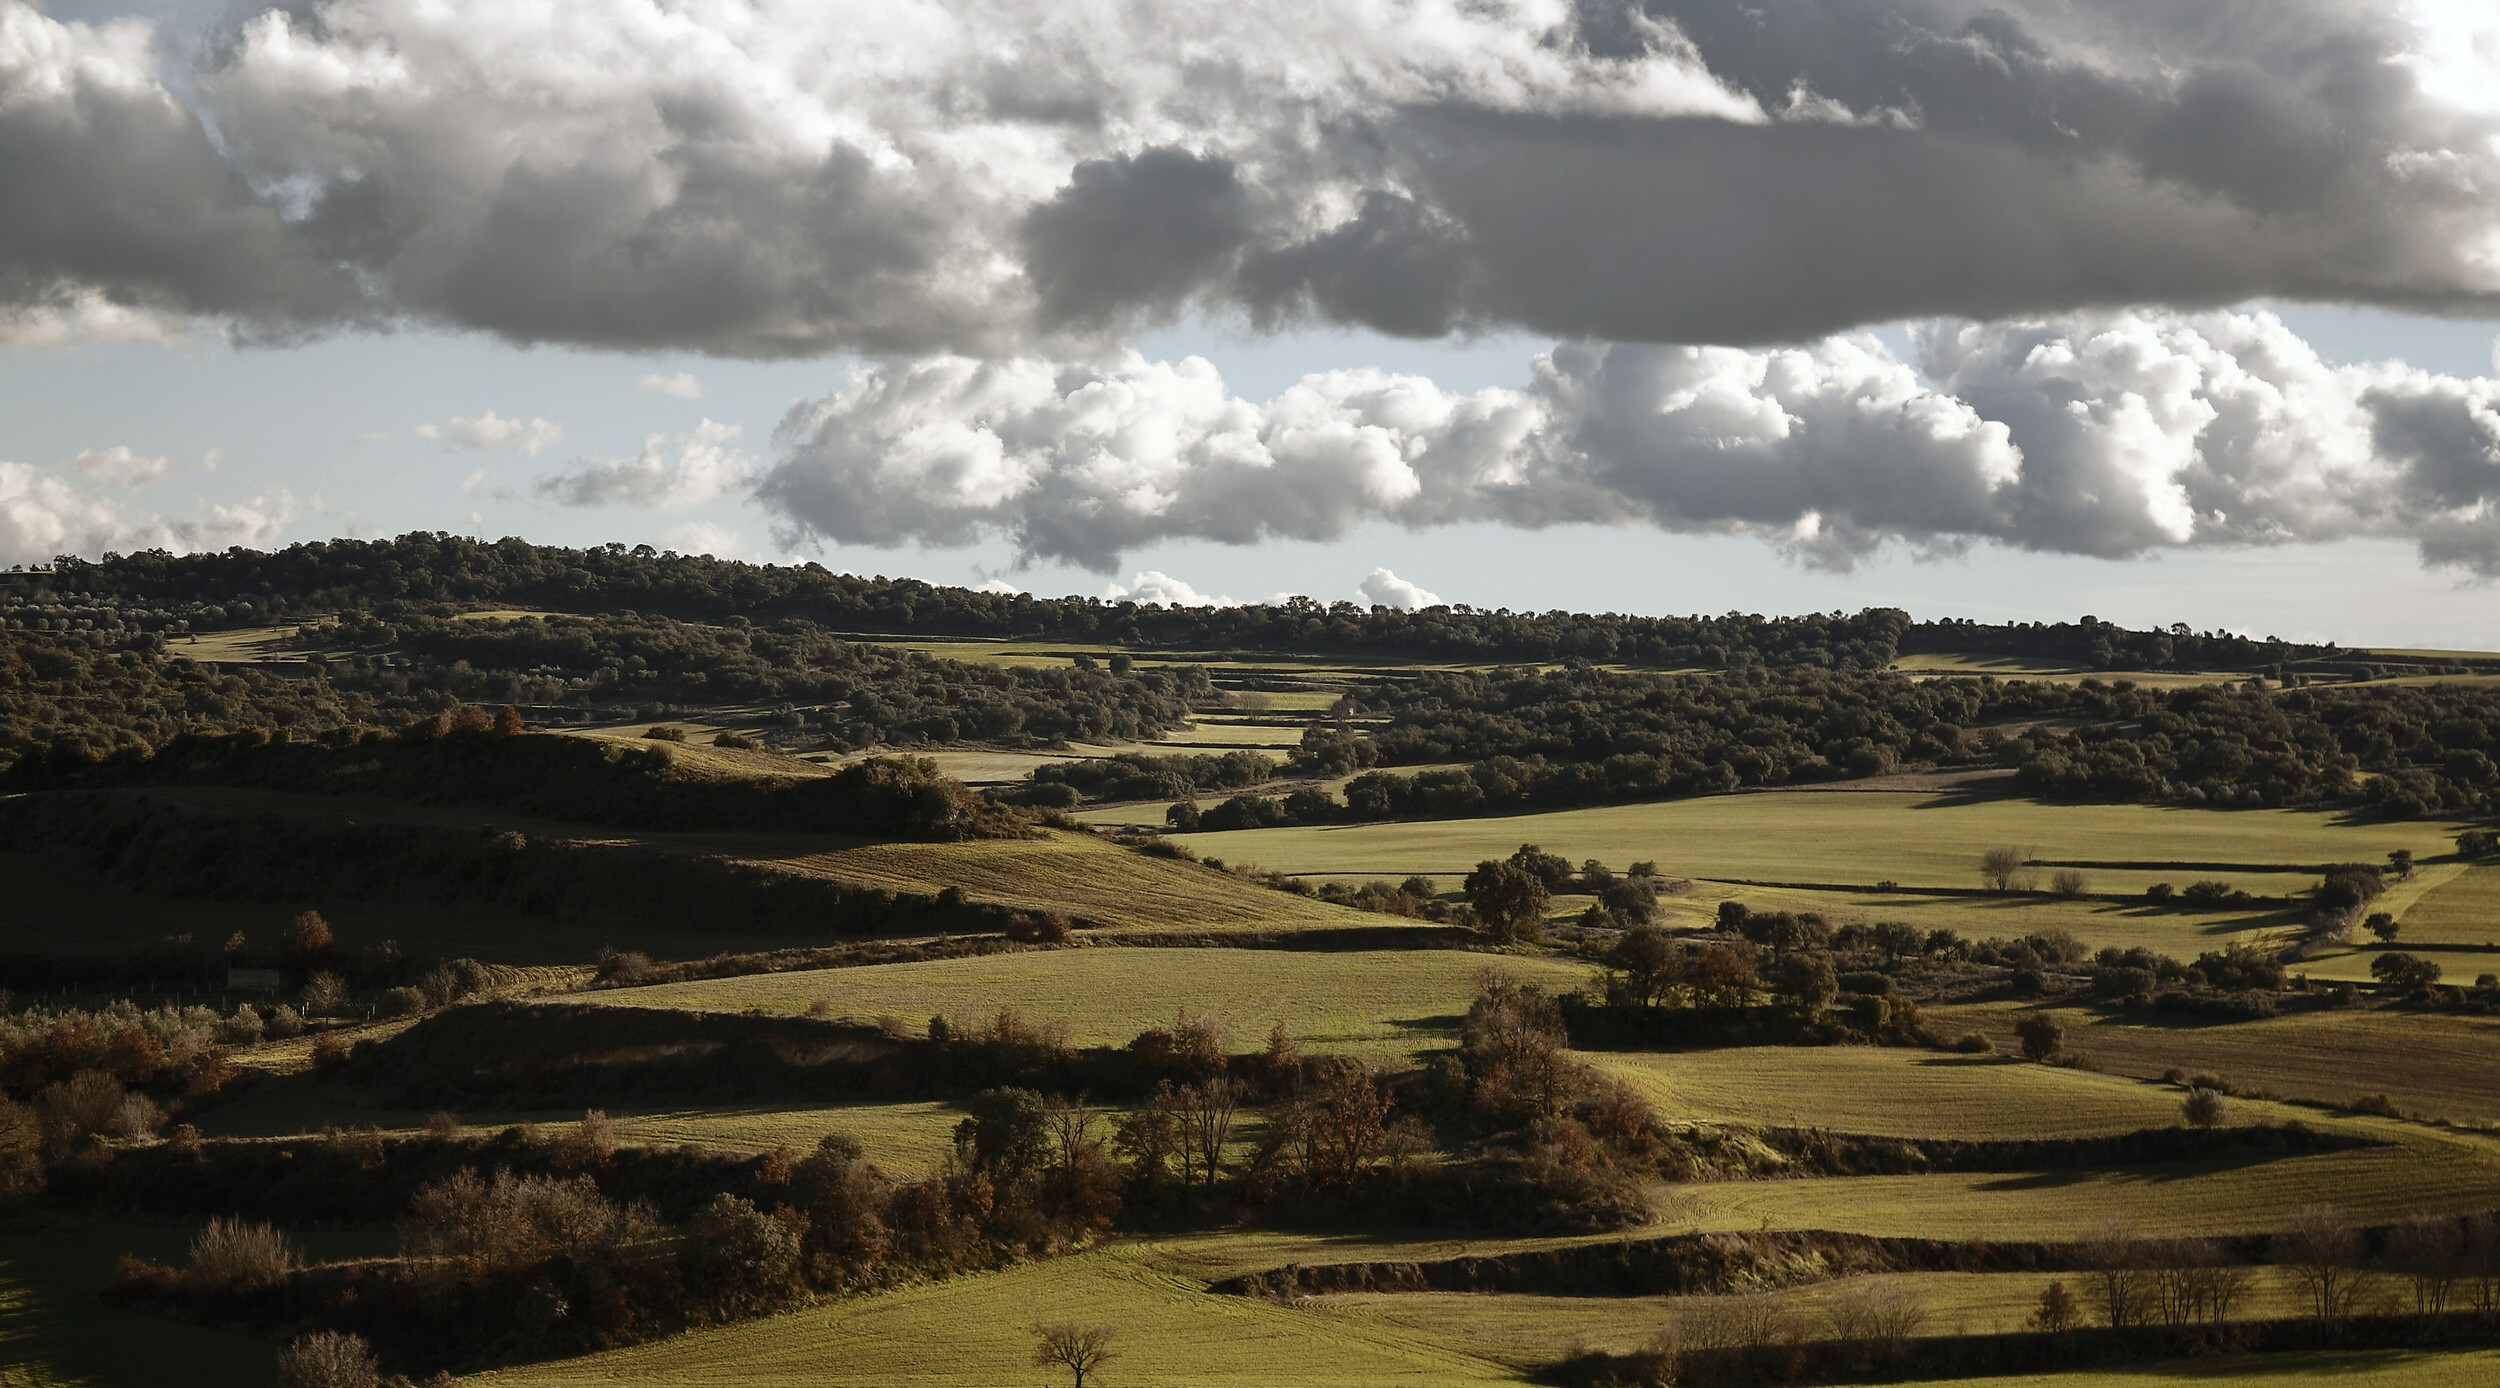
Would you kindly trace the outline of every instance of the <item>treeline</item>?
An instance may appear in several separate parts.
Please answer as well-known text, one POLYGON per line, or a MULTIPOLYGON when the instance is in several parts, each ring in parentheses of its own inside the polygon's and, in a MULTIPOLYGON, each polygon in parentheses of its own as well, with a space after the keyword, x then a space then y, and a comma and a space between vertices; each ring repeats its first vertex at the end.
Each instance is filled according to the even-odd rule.
POLYGON ((1202 815, 1175 810, 1176 828, 1208 828, 1479 813, 1646 799, 1874 776, 1912 765, 2015 767, 2022 789, 2045 798, 2248 807, 2366 804, 2387 817, 2500 813, 2500 690, 2480 685, 2328 686, 2273 692, 2232 684, 2166 690, 2088 679, 2075 684, 1986 678, 1915 680, 1898 675, 1750 670, 1711 675, 1636 674, 1575 667, 1427 673, 1396 685, 1370 685, 1341 699, 1332 721, 1312 725, 1301 742, 1298 768, 1322 775, 1367 770, 1347 782, 1342 806, 1312 793, 1285 800, 1250 793, 1202 815), (1448 760, 1470 764, 1410 773, 1387 768, 1448 760))
POLYGON ((263 731, 217 736, 178 735, 153 753, 127 749, 96 762, 38 746, 0 775, 0 790, 39 790, 154 785, 202 785, 387 799, 644 830, 719 829, 800 830, 931 841, 1010 836, 1027 832, 1017 813, 978 799, 923 758, 874 758, 846 764, 825 775, 725 777, 686 773, 667 742, 625 743, 525 732, 510 709, 494 717, 472 708, 419 721, 390 734, 371 728, 334 730, 306 742, 263 731))
POLYGON ((1878 668, 1890 661, 1909 618, 1897 610, 1875 609, 1855 615, 1676 617, 1488 611, 1458 606, 1409 611, 1308 600, 1234 608, 1172 608, 1080 598, 1047 599, 835 573, 816 565, 755 565, 618 545, 573 549, 418 532, 387 540, 311 542, 264 554, 240 549, 179 557, 160 551, 106 557, 100 564, 65 559, 51 578, 31 581, 46 593, 86 595, 173 612, 198 627, 271 622, 405 601, 529 607, 568 611, 637 611, 705 621, 797 618, 844 631, 953 636, 1058 638, 1186 648, 1407 654, 1459 660, 1551 660, 1569 657, 1673 666, 1759 662, 1878 668))
POLYGON ((2105 670, 2259 671, 2288 662, 2337 653, 2334 643, 2321 646, 2219 631, 2197 632, 2182 622, 2163 629, 2136 631, 2086 615, 2075 622, 1989 624, 1966 619, 1947 619, 1914 623, 1905 630, 1899 643, 1900 654, 1976 654, 2050 659, 2105 670))
POLYGON ((885 743, 977 741, 1008 745, 1144 740, 1177 726, 1215 692, 1204 671, 1192 667, 1143 669, 989 667, 847 641, 813 622, 786 618, 761 626, 736 613, 709 624, 635 613, 480 620, 393 608, 385 615, 358 613, 308 629, 298 643, 314 651, 348 650, 322 662, 332 684, 393 699, 422 689, 476 702, 587 709, 615 704, 779 704, 771 723, 845 750, 885 743))
POLYGON ((111 647, 95 634, 12 632, 0 639, 0 768, 30 747, 58 748, 64 758, 99 758, 120 750, 153 748, 184 732, 262 729, 302 735, 405 717, 408 711, 438 709, 454 700, 425 687, 380 691, 342 689, 320 679, 301 679, 250 666, 224 668, 171 658, 161 636, 135 635, 128 646, 111 647))
POLYGON ((2305 806, 2361 801, 2390 817, 2500 813, 2500 688, 2463 684, 2317 687, 2272 694, 2229 685, 2162 691, 2085 683, 2071 693, 2066 716, 2088 724, 2075 728, 2032 727, 2021 732, 2016 760, 2024 788, 2047 797, 2239 806, 2305 806))

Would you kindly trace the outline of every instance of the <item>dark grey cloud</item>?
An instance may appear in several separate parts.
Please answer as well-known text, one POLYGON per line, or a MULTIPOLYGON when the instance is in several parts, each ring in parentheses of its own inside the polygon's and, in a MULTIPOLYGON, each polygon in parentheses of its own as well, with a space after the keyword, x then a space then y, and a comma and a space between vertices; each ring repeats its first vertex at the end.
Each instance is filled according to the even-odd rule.
POLYGON ((292 330, 404 318, 534 340, 769 356, 842 351, 1078 355, 1193 303, 1276 326, 1309 317, 1417 336, 1506 326, 1612 341, 1770 343, 1907 316, 2016 316, 2137 303, 2203 307, 2270 295, 2500 314, 2500 112, 2467 82, 2425 89, 2416 72, 2456 46, 2417 31, 2414 9, 2320 0, 2193 6, 2150 0, 1582 0, 1576 9, 1358 0, 1296 12, 1210 0, 1110 7, 948 0, 923 6, 822 7, 775 0, 722 16, 646 0, 519 8, 483 0, 299 0, 185 45, 49 19, 21 0, 0 0, 0 299, 21 315, 75 300, 292 330))
POLYGON ((1068 186, 1027 214, 1020 232, 1025 268, 1038 294, 1045 321, 1096 325, 1132 311, 1169 311, 1228 264, 1251 234, 1248 201, 1231 161, 1157 146, 1130 156, 1084 162, 1073 168, 1068 186))

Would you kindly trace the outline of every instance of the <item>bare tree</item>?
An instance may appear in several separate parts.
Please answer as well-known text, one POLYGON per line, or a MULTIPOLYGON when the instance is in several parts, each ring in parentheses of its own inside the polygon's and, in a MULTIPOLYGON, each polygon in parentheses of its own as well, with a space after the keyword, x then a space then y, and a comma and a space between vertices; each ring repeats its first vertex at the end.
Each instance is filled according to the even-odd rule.
POLYGON ((2300 1287, 2310 1300, 2312 1312, 2322 1327, 2329 1327, 2349 1313, 2366 1285, 2365 1272, 2359 1265, 2363 1249, 2359 1233, 2337 1210, 2321 1204, 2303 1208, 2290 1229, 2278 1238, 2278 1260, 2292 1270, 2300 1287))
POLYGON ((2148 1318, 2150 1291, 2145 1270, 2139 1265, 2142 1254, 2131 1227, 2114 1219, 2100 1226, 2082 1244, 2083 1261, 2092 1274, 2090 1283, 2097 1296, 2105 1323, 2114 1328, 2141 1324, 2148 1318))
POLYGON ((1994 891, 2007 892, 2025 888, 2027 884, 2026 864, 2031 854, 2027 848, 2010 845, 1998 845, 1987 849, 1982 853, 1980 869, 1983 882, 1994 891))
POLYGON ((1083 1094, 1072 1101, 1056 1096, 1045 1099, 1045 1115, 1055 1167, 1060 1170, 1074 1170, 1088 1153, 1100 1145, 1094 1131, 1102 1116, 1100 1112, 1089 1107, 1083 1094))
POLYGON ((1036 1325, 1032 1330, 1037 1342, 1032 1361, 1040 1366, 1065 1368, 1073 1374, 1074 1388, 1083 1388, 1089 1376, 1114 1357, 1110 1344, 1116 1334, 1112 1328, 1062 1322, 1036 1325))
POLYGON ((378 1365, 365 1339, 352 1333, 333 1331, 314 1331, 299 1335, 279 1357, 278 1366, 282 1381, 292 1388, 377 1388, 381 1380, 378 1365))
POLYGON ((1183 1088, 1183 1121, 1188 1143, 1197 1150, 1197 1165, 1206 1186, 1212 1189, 1221 1170, 1224 1152, 1239 1108, 1239 1095, 1229 1078, 1219 1075, 1207 1081, 1203 1087, 1183 1088))
POLYGON ((2398 1225, 2388 1233, 2386 1260, 2391 1269, 2409 1280, 2418 1314, 2433 1316, 2444 1312, 2458 1282, 2469 1275, 2469 1243, 2466 1226, 2453 1218, 2433 1217, 2398 1225))

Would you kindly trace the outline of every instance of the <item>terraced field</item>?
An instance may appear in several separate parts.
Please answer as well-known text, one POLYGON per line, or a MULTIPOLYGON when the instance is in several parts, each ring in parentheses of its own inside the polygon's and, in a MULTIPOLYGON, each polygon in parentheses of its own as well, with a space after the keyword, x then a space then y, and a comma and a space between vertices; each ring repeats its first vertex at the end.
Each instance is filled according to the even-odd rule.
POLYGON ((2339 1119, 2335 1126, 2387 1140, 2384 1146, 2315 1155, 2021 1174, 1960 1173, 1781 1180, 1681 1187, 1673 1219, 1701 1230, 1835 1229, 1874 1235, 2007 1240, 2081 1236, 2114 1219, 2151 1232, 2221 1235, 2280 1229, 2289 1213, 2324 1202, 2363 1222, 2486 1210, 2500 1181, 2500 1144, 2485 1136, 2453 1133, 2387 1120, 2339 1119))
MULTIPOLYGON (((1639 1089, 1662 1118, 1753 1127, 1814 1127, 1849 1133, 1970 1139, 2090 1136, 2177 1125, 2178 1091, 2129 1079, 2038 1065, 2011 1058, 1946 1055, 1921 1050, 1863 1047, 1817 1048, 1753 1047, 1670 1053, 1588 1053, 1583 1058, 1639 1089)), ((2240 1116, 2250 1121, 2295 1116, 2272 1105, 2247 1104, 2240 1116)))
POLYGON ((2095 892, 2139 893, 2153 882, 2218 877, 2256 892, 2277 892, 2314 883, 2315 864, 2378 861, 2400 847, 2426 860, 2450 851, 2456 826, 2444 822, 2352 823, 2329 813, 2285 810, 2224 811, 2129 805, 2055 805, 2021 798, 1973 798, 1914 791, 1776 791, 1472 819, 1231 831, 1187 836, 1199 850, 1298 874, 1345 877, 1462 874, 1479 861, 1532 841, 1575 862, 1593 856, 1616 866, 1646 858, 1671 873, 1730 881, 1976 888, 1980 853, 1989 847, 2011 843, 2048 862, 2159 863, 2157 867, 2088 867, 2095 892))
POLYGON ((932 893, 954 886, 972 901, 1055 909, 1107 926, 1131 930, 1286 929, 1311 926, 1391 924, 1386 918, 1359 913, 1184 863, 1137 853, 1085 833, 1047 830, 1036 838, 939 844, 893 842, 829 847, 824 836, 689 836, 655 839, 771 863, 784 870, 905 892, 932 893))
MULTIPOLYGON (((2500 1070, 2500 1020, 2392 1011, 2312 1012, 2261 1021, 2198 1025, 2102 1016, 2072 1010, 2059 1013, 2068 1028, 2067 1042, 2113 1074, 2155 1078, 2173 1068, 2219 1074, 2236 1085, 2296 1099, 2340 1104, 2359 1096, 2383 1093, 2402 1110, 2464 1123, 2500 1123, 2500 1090, 2491 1080, 2500 1070)), ((1947 1034, 1979 1029, 2009 1051, 2014 1043, 2014 1022, 2033 1008, 2011 1003, 1931 1008, 1929 1026, 1947 1034)))
POLYGON ((577 995, 573 1000, 619 1005, 796 1014, 820 1004, 834 1015, 868 1020, 890 1015, 918 1025, 933 1015, 970 1018, 1014 1006, 1033 1021, 1065 1021, 1078 1045, 1123 1045, 1146 1026, 1169 1023, 1180 1008, 1220 1023, 1235 1050, 1256 1049, 1278 1021, 1309 1051, 1342 1051, 1390 1061, 1454 1043, 1457 1022, 1487 967, 1561 989, 1585 980, 1587 967, 1550 959, 1511 959, 1452 951, 1305 952, 1266 949, 1130 948, 1057 950, 658 985, 577 995))
POLYGON ((1198 1282, 1158 1264, 1152 1245, 1124 1245, 990 1275, 949 1280, 621 1351, 482 1375, 469 1381, 498 1388, 544 1388, 658 1382, 702 1388, 780 1388, 788 1384, 993 1386, 1043 1381, 1030 1362, 1030 1326, 1039 1319, 1073 1320, 1117 1326, 1119 1358, 1103 1381, 1189 1388, 1245 1385, 1457 1385, 1519 1382, 1516 1372, 1372 1318, 1317 1312, 1249 1298, 1209 1295, 1198 1282))

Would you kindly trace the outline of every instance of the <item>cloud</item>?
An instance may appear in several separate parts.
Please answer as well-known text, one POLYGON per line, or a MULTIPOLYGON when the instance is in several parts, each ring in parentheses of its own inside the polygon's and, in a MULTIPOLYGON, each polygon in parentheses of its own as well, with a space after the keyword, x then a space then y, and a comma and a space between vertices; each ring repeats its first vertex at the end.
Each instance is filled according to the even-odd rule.
POLYGON ((503 418, 491 410, 475 418, 455 417, 441 425, 420 425, 414 432, 419 439, 446 441, 472 451, 508 449, 534 456, 563 437, 562 426, 542 418, 524 420, 503 418))
POLYGON ((664 547, 685 554, 735 559, 747 557, 746 542, 740 533, 728 527, 710 522, 691 522, 668 529, 661 537, 664 547))
POLYGON ((67 553, 93 558, 105 552, 160 548, 181 552, 267 546, 279 536, 295 512, 293 497, 282 488, 244 501, 210 506, 189 518, 159 514, 127 519, 109 502, 87 495, 67 480, 19 463, 0 462, 0 564, 38 564, 67 553))
POLYGON ((1358 587, 1357 596, 1370 605, 1412 610, 1442 605, 1443 600, 1437 595, 1401 578, 1384 566, 1371 571, 1358 587))
POLYGON ((1243 605, 1232 598, 1203 594, 1184 581, 1156 570, 1145 570, 1136 574, 1128 588, 1113 583, 1106 591, 1106 600, 1117 603, 1158 604, 1175 607, 1235 607, 1243 605))
POLYGON ((673 436, 651 435, 635 459, 582 463, 571 473, 542 477, 535 488, 540 498, 569 506, 625 505, 674 510, 700 505, 742 488, 755 471, 756 459, 733 445, 741 428, 706 419, 688 434, 673 436))
POLYGON ((107 449, 82 451, 73 458, 71 467, 108 485, 128 489, 161 480, 171 472, 170 460, 164 456, 151 457, 137 454, 125 444, 107 449))
POLYGON ((974 591, 1012 595, 1024 594, 1026 589, 1004 579, 998 578, 990 578, 981 583, 974 591))
POLYGON ((669 374, 652 373, 639 377, 637 387, 645 392, 680 399, 698 399, 702 397, 703 389, 698 379, 689 372, 681 371, 669 374))
POLYGON ((1363 370, 1310 375, 1262 406, 1232 397, 1206 361, 1150 362, 1131 354, 1102 366, 939 358, 861 368, 836 392, 790 413, 755 491, 794 542, 961 545, 997 533, 1023 557, 1113 571, 1127 550, 1173 540, 1332 540, 1361 523, 1612 524, 1758 536, 1810 562, 1842 569, 1890 544, 1939 555, 1976 543, 2116 558, 2175 548, 2393 536, 2417 541, 2425 562, 2500 576, 2500 379, 2447 377, 2390 364, 2335 368, 2270 314, 2121 311, 1983 324, 1939 322, 1918 329, 1915 365, 1872 337, 1844 336, 1785 350, 1566 344, 1537 359, 1523 387, 1453 394, 1424 379, 1363 370))
POLYGON ((88 26, 0 0, 0 324, 47 341, 97 310, 266 336, 411 320, 543 342, 781 357, 843 352, 1092 358, 1124 328, 1196 306, 1273 325, 1307 319, 1421 334, 1510 325, 1573 339, 1759 345, 1915 316, 2024 317, 2140 302, 2192 307, 2279 296, 2470 312, 2500 310, 2500 52, 2461 7, 2296 0, 2229 8, 2144 4, 1663 0, 1349 0, 1296 13, 1217 0, 1109 7, 936 0, 867 7, 606 0, 524 7, 479 0, 308 0, 235 19, 195 44, 134 21, 88 26))

